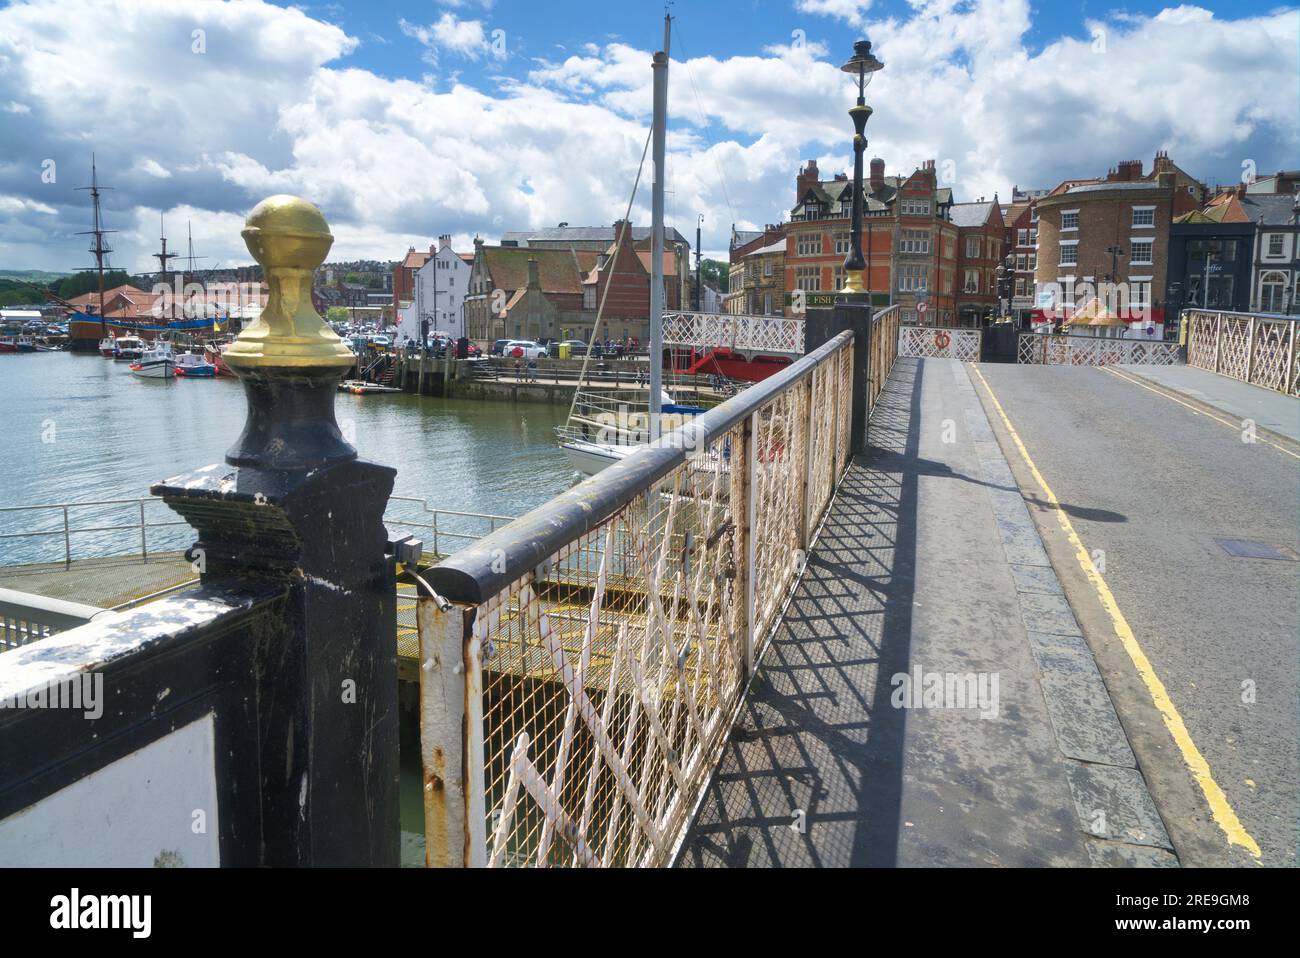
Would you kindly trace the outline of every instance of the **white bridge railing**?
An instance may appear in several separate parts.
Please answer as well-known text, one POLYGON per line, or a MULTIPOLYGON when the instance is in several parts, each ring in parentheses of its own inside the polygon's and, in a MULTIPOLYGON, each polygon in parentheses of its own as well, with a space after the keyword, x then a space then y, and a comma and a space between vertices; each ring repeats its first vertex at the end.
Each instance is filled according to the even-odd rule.
POLYGON ((802 355, 804 351, 804 319, 795 317, 718 314, 679 312, 663 314, 663 336, 665 345, 704 348, 728 348, 732 350, 802 355))
MULTIPOLYGON (((852 455, 855 335, 845 330, 816 350, 539 508, 427 570, 418 605, 421 752, 425 778, 426 861, 432 866, 663 866, 673 863, 694 809, 722 753, 737 708, 803 570, 812 541, 852 455)), ((894 363, 898 309, 875 314, 868 353, 868 406, 894 363)))
POLYGON ((1187 322, 1188 365, 1204 369, 1272 390, 1300 396, 1300 333, 1296 332, 1299 318, 1199 310, 1186 310, 1183 315, 1187 322))
POLYGON ((1024 364, 1099 366, 1125 364, 1148 365, 1177 365, 1179 361, 1177 342, 1148 341, 1074 335, 1022 333, 1018 339, 1017 362, 1024 364))
POLYGON ((964 361, 975 362, 980 359, 982 330, 932 327, 912 325, 900 325, 898 333, 898 355, 908 357, 935 358, 949 358, 964 361))

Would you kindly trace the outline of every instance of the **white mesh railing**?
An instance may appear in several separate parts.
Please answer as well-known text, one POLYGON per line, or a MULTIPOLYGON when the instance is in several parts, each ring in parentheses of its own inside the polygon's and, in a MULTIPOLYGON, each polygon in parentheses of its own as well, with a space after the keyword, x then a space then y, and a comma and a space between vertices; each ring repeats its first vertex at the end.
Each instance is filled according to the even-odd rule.
MULTIPOLYGON (((657 866, 671 863, 753 673, 803 569, 807 549, 850 458, 854 367, 853 335, 842 333, 815 353, 649 446, 437 567, 430 580, 457 602, 430 595, 419 600, 421 748, 425 772, 426 851, 430 865, 553 866, 657 866)), ((883 383, 895 355, 892 338, 870 351, 871 381, 883 383)), ((897 321, 893 312, 876 317, 877 327, 897 321)))
POLYGON ((1187 325, 1187 364, 1269 389, 1295 395, 1300 394, 1300 355, 1297 340, 1297 318, 1198 310, 1184 312, 1187 325))

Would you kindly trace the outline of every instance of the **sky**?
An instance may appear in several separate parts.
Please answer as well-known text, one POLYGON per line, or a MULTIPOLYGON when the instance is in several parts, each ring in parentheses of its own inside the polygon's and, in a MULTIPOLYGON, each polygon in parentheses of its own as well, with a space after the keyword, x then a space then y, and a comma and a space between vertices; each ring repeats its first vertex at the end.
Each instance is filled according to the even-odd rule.
MULTIPOLYGON (((257 200, 274 193, 300 194, 322 207, 336 240, 329 259, 395 259, 447 232, 458 250, 513 229, 614 223, 627 207, 651 119, 651 54, 662 46, 664 3, 512 0, 388 0, 287 6, 252 0, 33 0, 0 6, 0 268, 69 271, 93 263, 86 250, 91 215, 86 192, 92 151, 98 167, 115 266, 136 272, 154 268, 161 219, 173 249, 191 232, 200 268, 249 263, 238 231, 257 200)), ((851 167, 851 79, 838 70, 856 39, 869 38, 885 66, 869 88, 868 155, 884 158, 887 173, 907 174, 930 158, 959 202, 1054 185, 1069 177, 1099 176, 1122 159, 1141 159, 1146 170, 1161 148, 1187 171, 1213 184, 1300 166, 1300 10, 1251 0, 1117 4, 1060 0, 676 0, 672 13, 666 208, 668 223, 692 240, 701 213, 705 254, 724 259, 732 225, 753 229, 789 216, 799 164, 815 158, 824 178, 851 167)), ((649 223, 649 166, 632 211, 637 223, 649 223)))

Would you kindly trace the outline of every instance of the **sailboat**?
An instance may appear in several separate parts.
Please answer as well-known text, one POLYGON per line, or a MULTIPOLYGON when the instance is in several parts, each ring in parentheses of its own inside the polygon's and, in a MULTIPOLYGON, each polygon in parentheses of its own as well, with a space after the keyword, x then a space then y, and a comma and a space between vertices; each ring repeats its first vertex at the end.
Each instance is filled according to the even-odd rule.
MULTIPOLYGON (((653 64, 653 124, 647 147, 653 146, 652 233, 650 304, 649 388, 610 388, 592 383, 587 373, 592 350, 587 350, 566 424, 555 428, 560 443, 575 470, 591 476, 705 410, 700 406, 675 403, 662 382, 664 287, 664 188, 669 50, 671 17, 665 17, 663 50, 655 54, 653 64)), ((645 160, 644 151, 621 228, 630 231, 631 211, 645 160)), ((592 344, 598 337, 611 281, 603 291, 592 333, 592 344)), ((627 237, 615 235, 616 245, 627 237)))

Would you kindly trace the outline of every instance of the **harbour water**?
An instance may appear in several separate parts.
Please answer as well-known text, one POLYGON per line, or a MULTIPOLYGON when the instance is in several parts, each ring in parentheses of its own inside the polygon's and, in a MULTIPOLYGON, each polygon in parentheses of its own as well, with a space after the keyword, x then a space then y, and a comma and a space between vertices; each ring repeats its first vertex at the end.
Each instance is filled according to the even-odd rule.
MULTIPOLYGON (((154 380, 133 377, 124 365, 86 354, 39 353, 0 356, 0 507, 144 497, 153 482, 221 460, 242 429, 246 408, 242 387, 234 379, 154 380)), ((514 516, 542 503, 573 484, 574 473, 554 440, 553 427, 563 421, 565 411, 559 407, 398 395, 355 396, 339 393, 335 410, 341 429, 363 457, 398 469, 394 494, 426 500, 430 508, 514 516)), ((21 540, 0 540, 0 564, 63 560, 62 535, 21 540)), ((74 536, 73 551, 77 556, 139 551, 139 534, 86 534, 74 536)), ((61 514, 0 514, 1 531, 60 528, 61 514)), ((185 548, 193 538, 186 528, 150 528, 147 539, 150 551, 185 548)), ((134 521, 127 505, 74 516, 74 525, 120 524, 134 521)), ((146 514, 149 523, 170 519, 164 507, 153 505, 146 514)), ((389 516, 415 508, 394 503, 389 516)))
MULTIPOLYGON (((150 483, 221 460, 242 429, 246 407, 242 387, 233 379, 151 381, 130 375, 125 366, 93 355, 38 353, 0 356, 0 507, 146 497, 150 483)), ((575 475, 556 443, 552 428, 564 420, 564 408, 401 395, 356 396, 339 393, 335 410, 341 428, 363 457, 398 469, 394 494, 426 500, 430 508, 514 516, 536 507, 573 484, 575 475)), ((421 776, 413 714, 406 713, 402 723, 401 815, 403 864, 420 864, 423 856, 421 776)), ((39 528, 56 532, 51 536, 0 540, 0 564, 63 560, 62 513, 0 513, 0 532, 39 528)), ((129 552, 139 548, 138 533, 78 533, 72 546, 77 556, 129 552)), ((149 550, 183 549, 193 541, 192 531, 184 526, 149 529, 149 550)), ((77 518, 86 525, 130 523, 135 506, 92 508, 77 518)), ((167 509, 150 505, 149 522, 168 520, 167 509)))

